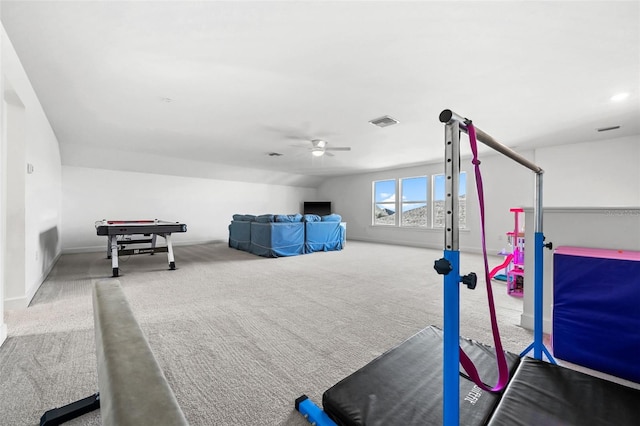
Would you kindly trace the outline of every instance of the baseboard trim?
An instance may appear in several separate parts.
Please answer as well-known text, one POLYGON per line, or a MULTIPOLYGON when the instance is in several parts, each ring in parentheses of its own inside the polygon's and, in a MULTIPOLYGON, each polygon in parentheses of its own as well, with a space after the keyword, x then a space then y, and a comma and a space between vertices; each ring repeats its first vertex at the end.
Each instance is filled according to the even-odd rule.
POLYGON ((6 323, 2 322, 4 323, 0 324, 0 345, 1 347, 7 337, 7 328, 6 323))
POLYGON ((29 290, 25 295, 20 297, 8 298, 4 300, 4 310, 23 309, 27 308, 30 304, 33 298, 39 289, 42 284, 46 279, 53 269, 60 257, 62 253, 60 251, 54 258, 42 275, 35 281, 29 290))
MULTIPOLYGON (((381 244, 394 245, 422 248, 438 250, 444 250, 443 244, 436 244, 422 243, 410 241, 406 241, 396 240, 392 241, 386 240, 381 240, 373 238, 352 237, 348 237, 346 241, 360 241, 364 242, 381 244)), ((465 253, 482 254, 482 249, 475 247, 460 247, 459 250, 465 253)), ((487 249, 487 253, 497 253, 498 250, 491 249, 487 249)))
POLYGON ((25 296, 21 297, 8 298, 4 300, 4 309, 5 311, 12 310, 23 309, 27 308, 29 303, 27 300, 26 294, 25 296))
MULTIPOLYGON (((524 328, 529 330, 533 330, 534 326, 534 319, 533 315, 527 314, 521 314, 520 326, 524 328)), ((549 318, 543 318, 543 333, 548 334, 552 334, 552 320, 549 318)))

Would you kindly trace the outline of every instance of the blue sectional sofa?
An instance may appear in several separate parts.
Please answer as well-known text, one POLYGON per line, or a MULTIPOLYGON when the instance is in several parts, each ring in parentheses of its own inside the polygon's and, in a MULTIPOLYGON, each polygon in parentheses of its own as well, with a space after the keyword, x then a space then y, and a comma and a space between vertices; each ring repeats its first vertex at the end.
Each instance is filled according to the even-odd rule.
POLYGON ((302 215, 262 215, 256 217, 255 221, 251 222, 251 231, 249 252, 264 257, 273 257, 292 256, 304 254, 304 224, 302 221, 302 215))
POLYGON ((250 239, 251 231, 250 233, 251 222, 255 220, 255 215, 243 215, 235 214, 229 226, 229 246, 240 250, 249 251, 250 243, 250 239))
POLYGON ((306 215, 302 218, 305 224, 305 249, 306 253, 310 253, 320 251, 326 251, 341 250, 344 246, 346 234, 346 224, 341 221, 341 215, 333 214, 321 217, 316 215, 306 215))
POLYGON ((340 250, 344 247, 346 236, 346 224, 341 221, 341 216, 336 214, 324 216, 295 214, 291 215, 242 215, 236 214, 229 226, 229 247, 249 252, 264 257, 273 257, 292 256, 320 251, 327 251, 340 250))

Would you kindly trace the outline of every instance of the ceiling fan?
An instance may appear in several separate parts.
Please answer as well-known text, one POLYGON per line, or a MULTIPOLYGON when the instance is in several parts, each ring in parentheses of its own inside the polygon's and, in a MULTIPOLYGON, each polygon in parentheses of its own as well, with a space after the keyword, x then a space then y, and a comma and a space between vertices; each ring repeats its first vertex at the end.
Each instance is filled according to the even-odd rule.
POLYGON ((321 139, 314 139, 310 141, 312 145, 310 149, 312 155, 316 157, 320 157, 324 155, 333 156, 333 155, 330 151, 349 151, 352 149, 349 147, 332 147, 328 146, 329 144, 325 141, 321 139))

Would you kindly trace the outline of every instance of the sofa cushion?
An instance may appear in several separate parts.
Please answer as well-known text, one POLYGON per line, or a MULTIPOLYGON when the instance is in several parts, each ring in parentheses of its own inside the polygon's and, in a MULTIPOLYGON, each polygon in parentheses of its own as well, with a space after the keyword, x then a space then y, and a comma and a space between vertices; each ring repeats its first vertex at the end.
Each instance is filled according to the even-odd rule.
POLYGON ((275 215, 275 222, 301 222, 303 216, 300 214, 295 214, 291 215, 275 215))
POLYGON ((259 223, 267 223, 274 222, 274 215, 272 214, 262 214, 264 215, 260 215, 255 218, 255 221, 259 223))
POLYGON ((341 222, 342 218, 341 219, 341 215, 337 214, 332 214, 328 215, 322 216, 322 221, 327 222, 341 222))
POLYGON ((305 214, 303 217, 303 221, 306 222, 319 222, 322 220, 320 216, 315 214, 305 214))

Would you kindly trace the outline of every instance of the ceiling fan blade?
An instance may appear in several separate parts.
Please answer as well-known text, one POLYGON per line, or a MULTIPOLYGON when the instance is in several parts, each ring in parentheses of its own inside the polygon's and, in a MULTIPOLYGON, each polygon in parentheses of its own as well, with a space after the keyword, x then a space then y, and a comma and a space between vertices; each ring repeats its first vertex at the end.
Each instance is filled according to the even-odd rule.
POLYGON ((325 149, 324 155, 332 157, 334 157, 334 154, 331 153, 326 151, 325 149))
POLYGON ((286 139, 291 140, 306 141, 310 139, 306 136, 308 135, 303 134, 289 133, 291 134, 283 134, 283 138, 286 139))
POLYGON ((330 151, 349 151, 352 149, 349 147, 326 147, 325 150, 330 151))

